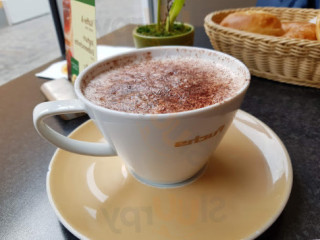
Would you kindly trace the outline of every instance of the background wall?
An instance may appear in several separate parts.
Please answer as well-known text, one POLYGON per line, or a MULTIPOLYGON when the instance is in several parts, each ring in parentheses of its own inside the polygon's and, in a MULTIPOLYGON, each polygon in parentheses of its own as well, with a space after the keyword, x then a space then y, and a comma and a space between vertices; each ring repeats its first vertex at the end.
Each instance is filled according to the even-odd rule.
MULTIPOLYGON (((231 8, 250 7, 256 5, 257 0, 185 0, 185 6, 182 11, 178 19, 184 22, 188 22, 196 26, 203 26, 205 16, 210 13, 214 11, 226 9, 231 8)), ((153 0, 154 5, 155 15, 156 17, 157 0, 153 0)), ((167 0, 163 0, 164 6, 167 0)))
POLYGON ((226 9, 231 8, 249 7, 257 5, 256 4, 256 0, 185 0, 186 3, 182 13, 182 20, 186 22, 189 22, 196 26, 203 26, 205 16, 210 13, 214 11, 226 9))

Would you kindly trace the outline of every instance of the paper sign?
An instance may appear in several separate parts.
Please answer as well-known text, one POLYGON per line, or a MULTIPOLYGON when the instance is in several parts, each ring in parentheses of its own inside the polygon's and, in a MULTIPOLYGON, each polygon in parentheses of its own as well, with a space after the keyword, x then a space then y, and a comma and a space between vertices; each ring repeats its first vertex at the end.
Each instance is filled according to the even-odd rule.
MULTIPOLYGON (((71 11, 69 12, 70 18, 70 25, 68 29, 70 32, 68 36, 64 36, 68 38, 69 48, 66 43, 68 70, 68 74, 69 78, 73 82, 81 71, 91 64, 97 61, 97 51, 96 28, 95 0, 70 0, 70 7, 71 11)), ((66 31, 66 25, 64 30, 66 31)))

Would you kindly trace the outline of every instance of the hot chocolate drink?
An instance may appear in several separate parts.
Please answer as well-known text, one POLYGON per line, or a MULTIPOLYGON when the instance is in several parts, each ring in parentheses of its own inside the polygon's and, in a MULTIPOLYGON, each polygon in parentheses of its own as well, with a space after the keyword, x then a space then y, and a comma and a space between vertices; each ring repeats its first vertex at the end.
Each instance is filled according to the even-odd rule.
MULTIPOLYGON (((130 52, 101 60, 82 71, 77 78, 74 84, 74 88, 77 99, 42 103, 36 107, 33 114, 35 127, 41 135, 57 146, 71 152, 88 155, 99 156, 111 156, 118 155, 126 166, 127 170, 140 181, 156 187, 177 187, 195 180, 200 175, 231 124, 235 115, 240 106, 250 82, 250 74, 246 66, 236 59, 221 52, 201 48, 177 46, 161 46, 134 50, 130 52), (97 143, 75 140, 63 136, 47 126, 45 119, 53 115, 74 113, 77 112, 86 112, 100 131, 106 141, 97 143)), ((88 137, 98 132, 90 127, 88 137)))
POLYGON ((81 89, 85 97, 92 102, 98 105, 109 109, 131 113, 150 114, 157 114, 187 111, 200 108, 221 102, 234 95, 244 85, 244 80, 234 75, 232 71, 220 64, 215 63, 211 60, 205 59, 187 57, 149 58, 141 60, 135 60, 123 62, 115 62, 109 69, 83 84, 81 89))

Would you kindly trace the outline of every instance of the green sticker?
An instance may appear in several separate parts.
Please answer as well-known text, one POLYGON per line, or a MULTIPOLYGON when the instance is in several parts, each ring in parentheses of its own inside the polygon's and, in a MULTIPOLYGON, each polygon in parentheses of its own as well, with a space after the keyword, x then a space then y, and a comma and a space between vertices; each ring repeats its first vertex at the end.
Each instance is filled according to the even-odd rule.
POLYGON ((80 2, 93 6, 95 6, 95 0, 74 0, 80 2))
POLYGON ((71 77, 71 81, 74 82, 76 78, 79 74, 79 63, 75 58, 71 57, 71 73, 72 73, 71 77))

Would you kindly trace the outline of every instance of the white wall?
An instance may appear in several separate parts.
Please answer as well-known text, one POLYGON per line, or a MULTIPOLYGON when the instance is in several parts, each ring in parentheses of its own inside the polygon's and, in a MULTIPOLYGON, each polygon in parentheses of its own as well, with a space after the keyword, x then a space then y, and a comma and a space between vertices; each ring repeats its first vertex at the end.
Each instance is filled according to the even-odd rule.
POLYGON ((7 1, 3 1, 3 4, 7 18, 8 22, 10 25, 18 23, 44 14, 49 13, 50 10, 48 0, 5 0, 7 1))

